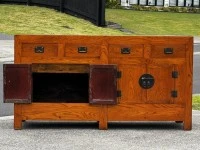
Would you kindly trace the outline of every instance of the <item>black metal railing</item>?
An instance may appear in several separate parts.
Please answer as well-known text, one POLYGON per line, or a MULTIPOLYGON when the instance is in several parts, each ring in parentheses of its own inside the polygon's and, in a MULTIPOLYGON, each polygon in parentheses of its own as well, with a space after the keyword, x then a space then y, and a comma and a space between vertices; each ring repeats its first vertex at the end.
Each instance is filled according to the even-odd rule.
POLYGON ((105 26, 105 0, 0 0, 0 3, 7 3, 18 4, 33 5, 46 7, 51 8, 53 8, 62 12, 68 13, 69 14, 78 16, 88 20, 98 26, 105 26))

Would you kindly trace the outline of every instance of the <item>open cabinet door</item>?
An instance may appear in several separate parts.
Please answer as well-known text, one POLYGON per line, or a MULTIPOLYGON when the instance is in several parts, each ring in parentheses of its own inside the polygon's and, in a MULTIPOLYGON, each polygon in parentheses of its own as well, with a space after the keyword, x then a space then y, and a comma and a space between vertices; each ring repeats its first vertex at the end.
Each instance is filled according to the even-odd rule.
POLYGON ((90 104, 117 104, 117 66, 115 65, 91 65, 90 67, 90 71, 89 90, 89 100, 90 104))
POLYGON ((3 65, 4 77, 4 103, 31 103, 32 95, 32 84, 31 69, 31 65, 25 64, 5 64, 3 65))

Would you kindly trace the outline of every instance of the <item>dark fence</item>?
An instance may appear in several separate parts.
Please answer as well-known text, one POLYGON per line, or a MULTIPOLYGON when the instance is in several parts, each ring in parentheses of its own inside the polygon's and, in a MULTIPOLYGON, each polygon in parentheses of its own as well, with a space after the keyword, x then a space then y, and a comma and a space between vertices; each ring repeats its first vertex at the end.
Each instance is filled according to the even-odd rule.
POLYGON ((53 8, 62 12, 81 17, 90 21, 96 25, 99 26, 105 26, 105 0, 0 0, 0 3, 7 3, 18 4, 33 5, 46 7, 51 8, 53 8))

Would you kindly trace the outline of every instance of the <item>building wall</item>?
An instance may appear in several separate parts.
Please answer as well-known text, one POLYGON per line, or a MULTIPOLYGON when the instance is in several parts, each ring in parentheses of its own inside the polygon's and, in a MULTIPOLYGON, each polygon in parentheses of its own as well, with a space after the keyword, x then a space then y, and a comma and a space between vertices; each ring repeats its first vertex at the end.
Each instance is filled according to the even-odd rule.
POLYGON ((127 7, 135 4, 136 5, 154 6, 166 6, 164 7, 173 6, 188 7, 200 7, 200 0, 121 0, 121 6, 125 6, 127 7))

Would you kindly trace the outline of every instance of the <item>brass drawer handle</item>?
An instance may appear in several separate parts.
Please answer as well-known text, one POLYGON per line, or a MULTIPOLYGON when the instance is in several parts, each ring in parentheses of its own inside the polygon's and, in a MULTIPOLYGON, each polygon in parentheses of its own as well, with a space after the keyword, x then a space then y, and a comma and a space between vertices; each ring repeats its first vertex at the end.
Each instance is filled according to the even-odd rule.
POLYGON ((173 54, 173 48, 164 48, 164 54, 173 54))
POLYGON ((121 48, 121 54, 130 54, 131 50, 130 48, 121 48))
POLYGON ((87 53, 87 47, 78 47, 78 53, 87 53))
POLYGON ((44 53, 44 47, 42 46, 36 46, 35 49, 35 53, 44 53))

